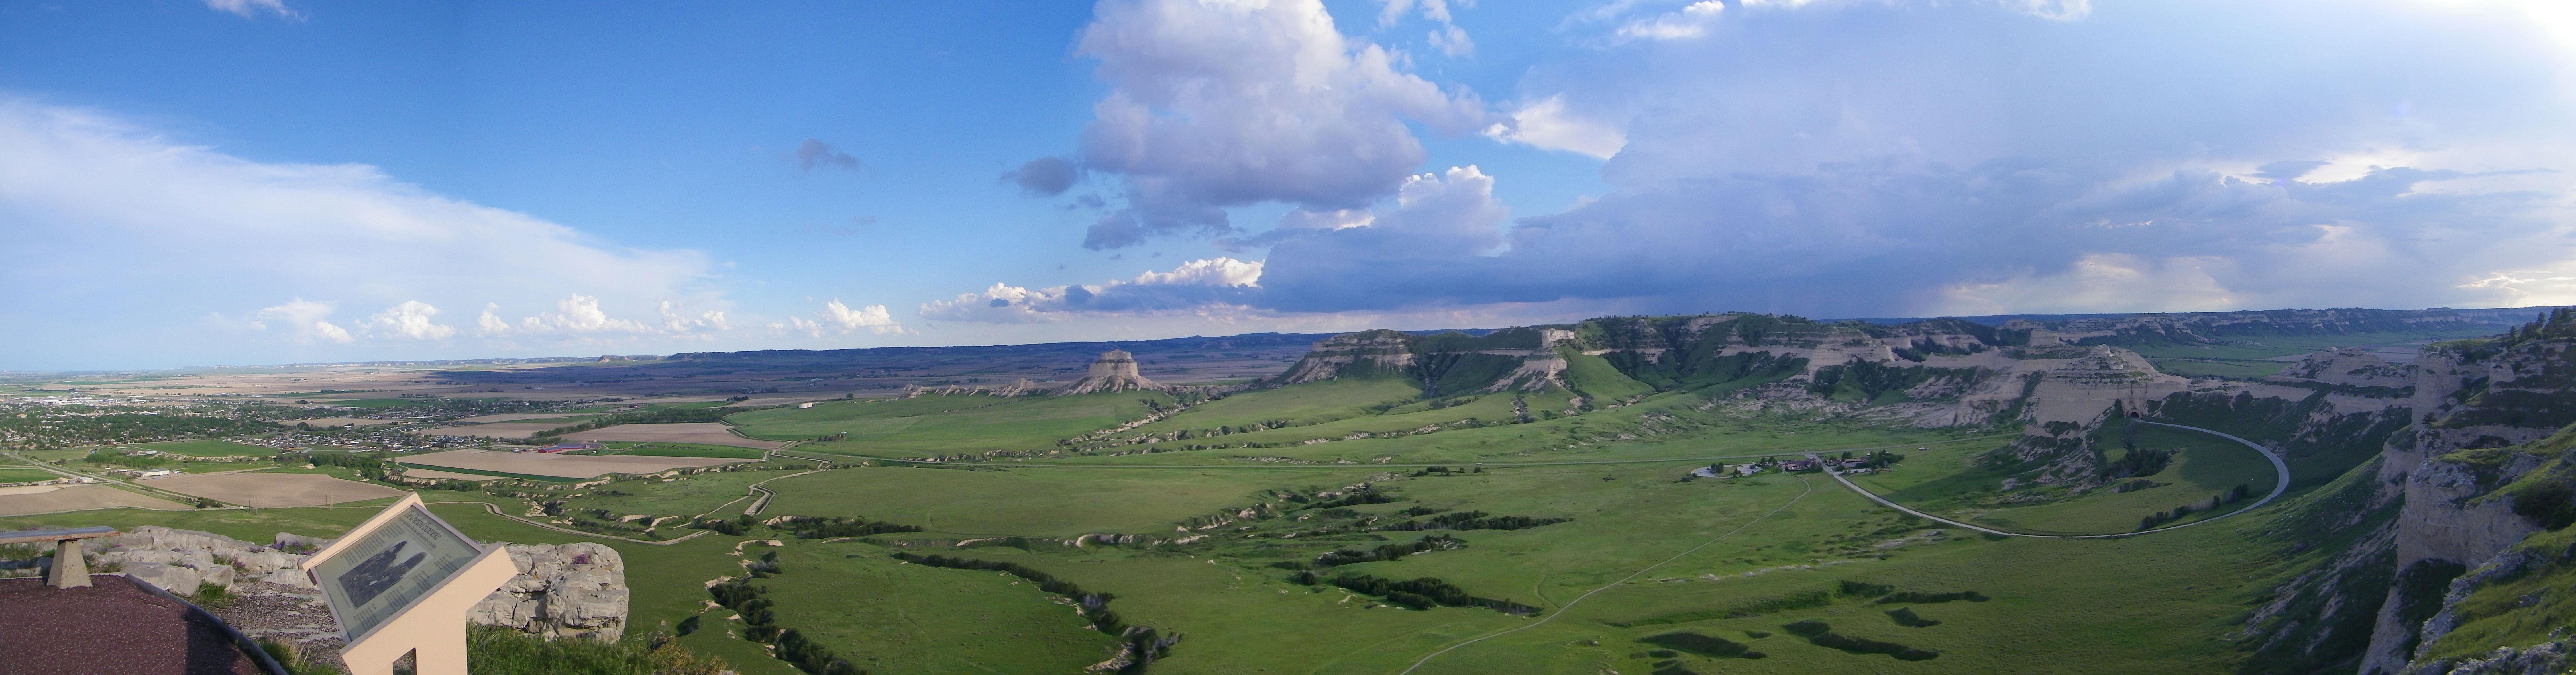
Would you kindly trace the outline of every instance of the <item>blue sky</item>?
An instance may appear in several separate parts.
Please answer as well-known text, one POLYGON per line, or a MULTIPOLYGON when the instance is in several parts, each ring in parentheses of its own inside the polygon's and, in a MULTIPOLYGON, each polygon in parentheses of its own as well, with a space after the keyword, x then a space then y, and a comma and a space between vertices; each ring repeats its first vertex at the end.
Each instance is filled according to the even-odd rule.
POLYGON ((1512 325, 1624 313, 1756 310, 1830 317, 2347 306, 2509 306, 2576 303, 2568 158, 2576 157, 2576 12, 2539 0, 2200 1, 2030 0, 1762 0, 1570 2, 1127 0, 1082 3, 401 4, 271 0, 1 3, 0 186, 1 368, 45 369, 1155 338, 1194 334, 1512 325))

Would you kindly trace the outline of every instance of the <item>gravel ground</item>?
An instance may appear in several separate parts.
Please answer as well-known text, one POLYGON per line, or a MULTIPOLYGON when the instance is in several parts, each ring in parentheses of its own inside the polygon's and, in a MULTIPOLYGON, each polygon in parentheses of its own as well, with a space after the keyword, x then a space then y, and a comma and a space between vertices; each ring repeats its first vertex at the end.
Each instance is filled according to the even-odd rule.
POLYGON ((270 638, 297 644, 310 659, 347 670, 338 653, 344 644, 338 636, 338 628, 319 590, 273 583, 255 581, 236 584, 234 591, 235 598, 219 606, 206 609, 251 638, 270 638))

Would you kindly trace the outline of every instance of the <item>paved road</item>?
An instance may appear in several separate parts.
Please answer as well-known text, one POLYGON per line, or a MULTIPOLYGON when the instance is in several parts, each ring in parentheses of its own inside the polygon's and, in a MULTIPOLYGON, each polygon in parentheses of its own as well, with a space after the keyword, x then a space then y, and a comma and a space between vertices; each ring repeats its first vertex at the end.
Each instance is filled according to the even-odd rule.
POLYGON ((2290 473, 2283 459, 2260 445, 2226 433, 2190 426, 2134 419, 2134 422, 2198 431, 2215 435, 2246 446, 2258 452, 2272 463, 2278 476, 2273 490, 2256 502, 2231 512, 2210 518, 2136 532, 2098 535, 2049 535, 2009 532, 1969 524, 1936 516, 1901 505, 1866 490, 1848 480, 1837 470, 1828 470, 1832 477, 1846 487, 1878 503, 1912 515, 1958 527, 1996 535, 2056 539, 2090 539, 2121 538, 2194 526, 2247 512, 2267 504, 2285 492, 2290 480, 2290 473))

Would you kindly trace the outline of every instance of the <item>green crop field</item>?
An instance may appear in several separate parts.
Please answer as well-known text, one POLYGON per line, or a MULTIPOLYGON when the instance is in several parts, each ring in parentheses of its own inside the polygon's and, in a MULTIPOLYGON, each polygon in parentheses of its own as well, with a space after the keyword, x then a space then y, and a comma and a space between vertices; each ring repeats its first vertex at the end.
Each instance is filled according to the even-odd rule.
POLYGON ((138 448, 182 455, 205 457, 232 456, 271 456, 280 452, 275 449, 216 440, 199 440, 141 444, 117 447, 124 448, 138 448))
POLYGON ((61 477, 57 474, 39 469, 0 466, 0 484, 11 483, 44 481, 61 477))

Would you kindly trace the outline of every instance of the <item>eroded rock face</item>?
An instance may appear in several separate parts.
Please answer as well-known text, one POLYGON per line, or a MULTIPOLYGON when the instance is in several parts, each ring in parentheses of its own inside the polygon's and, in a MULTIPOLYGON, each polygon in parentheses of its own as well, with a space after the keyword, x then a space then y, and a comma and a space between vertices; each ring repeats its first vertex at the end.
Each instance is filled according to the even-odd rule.
POLYGON ((468 612, 472 623, 505 626, 550 638, 579 637, 614 642, 622 637, 629 606, 629 592, 625 582, 622 559, 613 548, 587 542, 559 545, 506 545, 506 551, 520 574, 468 612))
POLYGON ((2553 641, 2520 649, 2499 648, 2481 658, 2465 659, 2456 663, 2431 663, 2421 665, 2407 671, 2407 675, 2551 675, 2565 672, 2575 659, 2571 659, 2569 646, 2563 641, 2553 641))
POLYGON ((1163 385, 1141 376, 1137 362, 1131 354, 1122 350, 1112 350, 1104 353, 1089 366, 1085 377, 1062 390, 1062 394, 1076 394, 1167 389, 1163 385))

